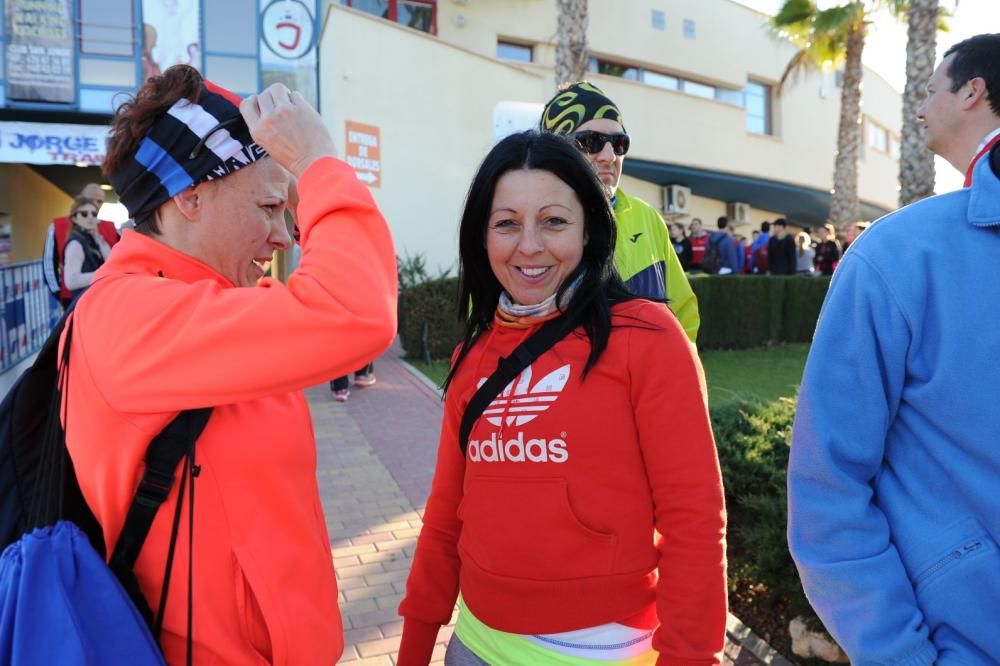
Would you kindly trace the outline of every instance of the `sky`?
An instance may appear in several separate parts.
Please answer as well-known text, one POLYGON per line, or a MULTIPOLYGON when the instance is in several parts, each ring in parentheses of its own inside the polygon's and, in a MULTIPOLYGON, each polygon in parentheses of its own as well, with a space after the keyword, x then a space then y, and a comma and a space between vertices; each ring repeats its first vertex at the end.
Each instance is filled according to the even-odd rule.
MULTIPOLYGON (((864 63, 883 77, 894 87, 901 92, 905 85, 906 25, 886 13, 875 14, 870 28, 863 57, 864 63)), ((938 33, 937 50, 938 62, 942 53, 953 44, 966 38, 984 32, 1000 32, 1000 0, 941 0, 941 5, 953 15, 948 20, 950 31, 938 33)), ((937 192, 950 191, 962 187, 963 174, 959 174, 950 164, 939 158, 936 162, 937 192)), ((740 3, 771 15, 777 12, 783 0, 735 0, 740 3)), ((817 4, 822 8, 838 4, 832 0, 819 0, 817 4)))

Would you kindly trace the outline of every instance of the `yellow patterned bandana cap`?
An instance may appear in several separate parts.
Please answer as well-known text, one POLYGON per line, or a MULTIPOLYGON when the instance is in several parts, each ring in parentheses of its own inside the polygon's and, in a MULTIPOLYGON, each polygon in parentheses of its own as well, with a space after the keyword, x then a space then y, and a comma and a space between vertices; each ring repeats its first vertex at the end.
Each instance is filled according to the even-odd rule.
POLYGON ((622 116, 618 108, 598 87, 587 81, 583 81, 574 84, 558 93, 545 105, 540 122, 540 130, 561 134, 572 134, 583 124, 595 119, 609 119, 619 123, 624 128, 622 116))

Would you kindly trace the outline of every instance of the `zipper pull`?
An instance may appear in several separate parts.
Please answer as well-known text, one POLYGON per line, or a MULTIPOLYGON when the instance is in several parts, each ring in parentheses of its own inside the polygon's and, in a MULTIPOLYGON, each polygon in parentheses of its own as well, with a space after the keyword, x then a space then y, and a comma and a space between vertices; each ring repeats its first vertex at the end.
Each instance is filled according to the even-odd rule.
POLYGON ((982 545, 980 541, 976 541, 970 543, 963 546, 960 551, 956 551, 957 557, 963 557, 979 549, 982 545))

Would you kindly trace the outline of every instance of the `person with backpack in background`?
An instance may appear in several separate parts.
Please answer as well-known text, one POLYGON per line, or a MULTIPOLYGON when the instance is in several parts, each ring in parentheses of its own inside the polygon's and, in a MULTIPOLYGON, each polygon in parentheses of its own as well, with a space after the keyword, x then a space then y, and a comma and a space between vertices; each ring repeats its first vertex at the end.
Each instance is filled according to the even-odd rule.
POLYGON ((750 272, 753 274, 762 275, 767 274, 769 270, 769 256, 770 230, 771 226, 769 221, 761 222, 760 231, 753 240, 750 250, 751 266, 750 272))
MULTIPOLYGON (((298 94, 277 83, 246 101, 202 78, 195 68, 179 64, 150 79, 115 111, 103 170, 136 222, 78 300, 62 340, 69 349, 64 411, 65 440, 81 491, 102 529, 108 553, 115 547, 140 476, 148 442, 182 410, 213 408, 195 448, 187 481, 198 492, 185 505, 173 570, 169 588, 160 641, 167 663, 224 664, 334 664, 344 648, 337 587, 316 476, 316 452, 311 417, 302 389, 357 368, 386 349, 395 334, 397 282, 395 255, 389 229, 368 191, 347 164, 337 159, 333 142, 318 113, 298 94), (291 247, 284 211, 297 186, 299 202, 295 216, 304 248, 301 263, 284 284, 263 274, 274 251, 291 247), (193 606, 193 627, 189 631, 184 599, 193 606)), ((168 493, 135 563, 134 573, 151 609, 158 606, 180 488, 164 483, 168 493)))
POLYGON ((718 231, 712 233, 707 242, 701 265, 704 272, 712 274, 725 275, 732 274, 738 270, 739 262, 735 242, 728 227, 728 217, 722 216, 717 219, 718 231))
POLYGON ((459 231, 460 291, 455 308, 467 322, 445 383, 446 397, 436 470, 400 613, 404 619, 398 666, 427 666, 442 626, 449 623, 457 599, 459 616, 444 661, 449 664, 530 664, 534 666, 604 663, 720 663, 726 626, 725 512, 720 471, 707 412, 703 374, 693 346, 666 305, 632 296, 614 268, 615 221, 602 185, 574 147, 551 133, 526 132, 505 138, 489 152, 471 184, 459 231), (532 345, 555 330, 544 344, 532 345))
MULTIPOLYGON (((64 252, 73 225, 69 217, 55 218, 48 228, 43 247, 43 276, 50 291, 63 308, 67 307, 73 296, 72 289, 67 288, 64 281, 64 252)), ((102 242, 112 248, 119 241, 119 234, 113 223, 100 220, 95 217, 91 220, 96 226, 95 242, 100 246, 102 242)), ((105 192, 97 183, 89 183, 77 194, 77 199, 86 199, 94 203, 98 212, 105 201, 105 192)))

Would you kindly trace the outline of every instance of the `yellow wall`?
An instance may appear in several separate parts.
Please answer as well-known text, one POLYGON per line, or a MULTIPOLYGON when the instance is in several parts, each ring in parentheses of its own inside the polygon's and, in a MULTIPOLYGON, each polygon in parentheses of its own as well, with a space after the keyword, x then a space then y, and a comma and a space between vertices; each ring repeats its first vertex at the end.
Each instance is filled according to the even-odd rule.
POLYGON ((26 166, 0 163, 0 211, 11 215, 13 232, 13 261, 18 262, 41 259, 45 235, 49 224, 53 218, 67 215, 72 202, 71 198, 54 185, 26 166))

